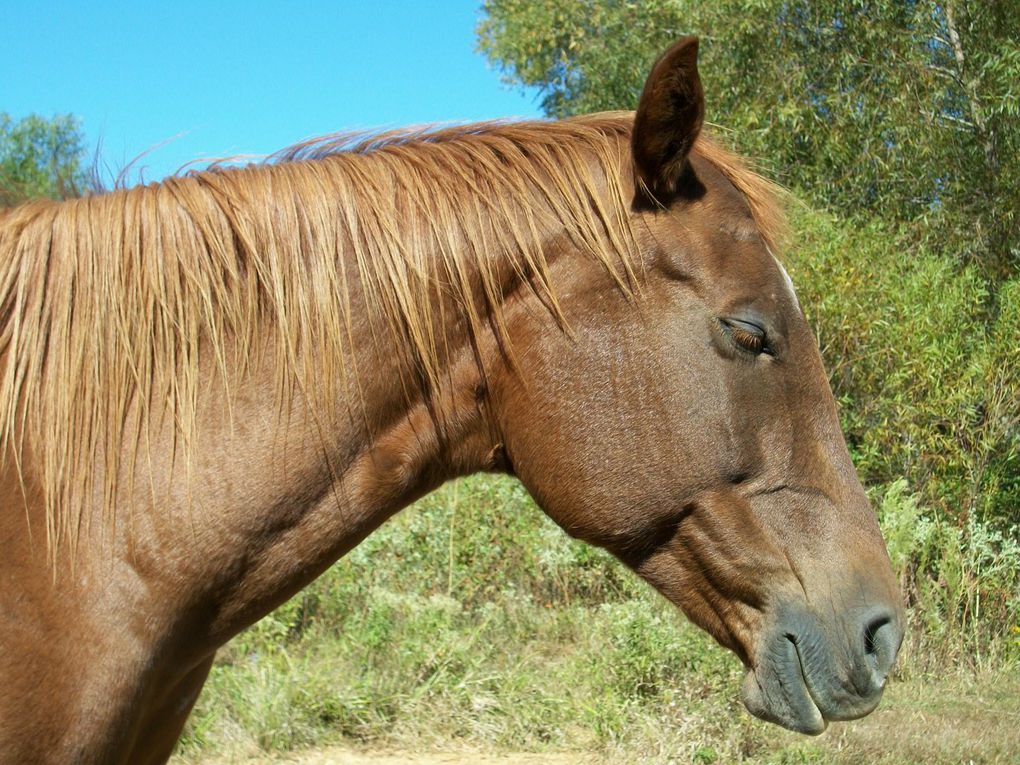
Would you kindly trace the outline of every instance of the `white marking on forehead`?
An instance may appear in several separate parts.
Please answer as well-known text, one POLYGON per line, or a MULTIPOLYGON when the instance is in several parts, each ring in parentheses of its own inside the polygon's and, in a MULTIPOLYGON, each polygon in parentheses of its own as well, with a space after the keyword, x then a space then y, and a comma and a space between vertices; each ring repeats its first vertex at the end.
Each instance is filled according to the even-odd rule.
POLYGON ((798 298, 791 278, 781 262, 770 249, 768 251, 778 267, 783 277, 784 282, 793 301, 798 310, 801 310, 798 298))

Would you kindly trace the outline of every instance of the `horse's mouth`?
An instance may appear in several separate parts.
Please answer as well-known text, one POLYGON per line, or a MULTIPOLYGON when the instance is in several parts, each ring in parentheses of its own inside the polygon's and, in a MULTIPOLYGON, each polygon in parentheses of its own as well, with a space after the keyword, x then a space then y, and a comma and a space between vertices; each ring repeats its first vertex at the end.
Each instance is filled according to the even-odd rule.
MULTIPOLYGON (((775 635, 765 646, 756 665, 750 667, 742 686, 742 699, 749 712, 758 717, 794 731, 811 735, 822 734, 830 721, 856 719, 867 715, 877 707, 885 687, 885 676, 868 672, 865 681, 858 677, 856 682, 841 681, 826 657, 830 654, 819 644, 818 635, 797 636, 787 632, 775 635)), ((843 667, 843 671, 853 672, 852 668, 843 667)))

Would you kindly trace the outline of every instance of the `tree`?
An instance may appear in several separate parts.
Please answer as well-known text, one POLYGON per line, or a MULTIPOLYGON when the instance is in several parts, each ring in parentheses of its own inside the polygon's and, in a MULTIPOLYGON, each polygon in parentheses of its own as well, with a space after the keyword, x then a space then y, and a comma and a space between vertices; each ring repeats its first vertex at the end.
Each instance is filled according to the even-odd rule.
POLYGON ((72 115, 57 115, 50 120, 33 114, 15 122, 8 113, 0 113, 0 207, 11 206, 27 199, 43 197, 58 199, 79 195, 86 186, 87 178, 85 145, 80 122, 72 115))
POLYGON ((709 3, 686 0, 486 0, 478 44, 511 83, 541 88, 545 111, 553 117, 600 109, 633 108, 651 60, 679 35, 693 32, 702 38, 702 71, 710 104, 709 118, 730 128, 739 148, 768 166, 769 173, 818 204, 848 214, 867 213, 910 224, 916 236, 937 249, 980 264, 998 278, 1016 270, 1020 260, 1020 0, 934 2, 918 0, 719 0, 709 3))

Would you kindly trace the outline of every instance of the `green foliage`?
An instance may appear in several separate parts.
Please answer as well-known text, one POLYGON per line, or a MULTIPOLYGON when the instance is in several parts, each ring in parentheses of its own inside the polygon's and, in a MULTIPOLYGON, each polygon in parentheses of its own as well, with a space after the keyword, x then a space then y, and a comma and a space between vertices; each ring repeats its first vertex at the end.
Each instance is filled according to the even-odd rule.
POLYGON ((910 492, 906 480, 899 479, 879 493, 878 514, 891 559, 908 599, 912 621, 918 634, 912 644, 923 649, 915 660, 907 660, 914 669, 921 665, 933 670, 948 662, 981 662, 990 646, 996 646, 1005 655, 1020 658, 1018 646, 1009 639, 1010 628, 1020 621, 1020 545, 1015 528, 1005 533, 971 517, 962 525, 949 524, 923 506, 918 496, 910 492))
POLYGON ((842 407, 844 431, 862 479, 869 484, 885 484, 905 476, 948 521, 961 520, 972 513, 1006 527, 1020 524, 1017 466, 1020 462, 1020 378, 1015 354, 1020 347, 1020 284, 1016 279, 1000 287, 997 313, 986 310, 992 282, 978 269, 910 243, 900 229, 872 221, 853 220, 844 225, 823 215, 799 209, 793 220, 799 238, 785 258, 805 311, 817 334, 834 392, 842 407))
POLYGON ((16 122, 8 114, 0 112, 0 207, 11 206, 28 199, 44 197, 58 199, 76 196, 85 188, 86 182, 84 139, 80 122, 72 115, 58 115, 51 119, 30 115, 16 122))
MULTIPOLYGON (((364 570, 371 569, 371 585, 396 593, 440 595, 454 598, 468 608, 478 607, 501 596, 515 596, 541 605, 612 602, 629 597, 636 589, 632 578, 604 552, 570 539, 541 513, 519 483, 480 476, 477 480, 451 483, 418 502, 416 511, 379 533, 373 534, 344 559, 353 579, 347 586, 362 586, 364 570)), ((321 610, 336 600, 336 593, 327 593, 320 604, 312 597, 303 614, 322 615, 321 610)), ((342 586, 336 578, 331 586, 342 586)))
POLYGON ((1020 275, 1003 284, 997 295, 998 314, 985 339, 981 370, 981 375, 986 393, 986 405, 976 412, 980 427, 977 431, 983 459, 977 467, 982 486, 988 498, 990 514, 995 517, 1010 517, 1015 523, 1020 524, 1020 291, 1020 275))
POLYGON ((503 68, 507 82, 540 87, 543 93, 543 107, 550 116, 561 117, 585 112, 634 107, 651 60, 682 33, 684 21, 683 7, 669 0, 651 0, 647 2, 572 2, 568 0, 491 0, 483 5, 486 16, 479 24, 479 44, 482 51, 503 68))
POLYGON ((1015 0, 967 4, 892 0, 856 0, 852 2, 808 2, 804 0, 721 0, 712 4, 687 0, 587 0, 487 0, 479 29, 480 47, 504 72, 509 82, 541 88, 546 112, 554 116, 616 108, 633 108, 651 61, 680 34, 699 34, 709 119, 732 128, 739 147, 768 166, 770 174, 807 195, 817 205, 850 214, 869 213, 910 224, 909 234, 933 248, 983 265, 996 275, 1006 273, 1020 261, 1020 42, 1020 4, 1015 0))

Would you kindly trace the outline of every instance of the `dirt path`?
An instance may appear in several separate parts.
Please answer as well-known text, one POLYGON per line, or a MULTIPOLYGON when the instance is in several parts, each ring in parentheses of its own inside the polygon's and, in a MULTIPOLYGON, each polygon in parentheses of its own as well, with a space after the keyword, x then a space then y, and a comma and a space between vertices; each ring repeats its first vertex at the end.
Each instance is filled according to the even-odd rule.
POLYGON ((267 756, 240 760, 205 760, 202 765, 596 765, 599 761, 591 755, 575 754, 516 754, 490 755, 471 752, 456 752, 417 754, 390 752, 358 752, 342 748, 325 748, 285 754, 274 757, 267 756))

